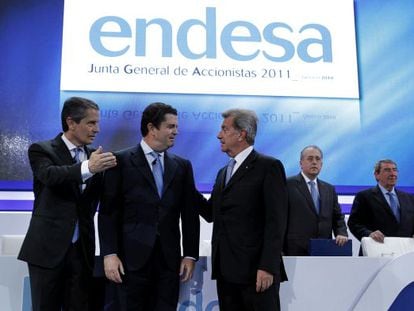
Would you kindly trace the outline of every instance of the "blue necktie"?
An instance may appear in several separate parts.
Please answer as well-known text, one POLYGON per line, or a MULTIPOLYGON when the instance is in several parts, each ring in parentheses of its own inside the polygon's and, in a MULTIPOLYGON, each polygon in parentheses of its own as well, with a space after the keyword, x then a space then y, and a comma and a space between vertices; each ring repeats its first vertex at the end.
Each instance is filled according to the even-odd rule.
POLYGON ((158 193, 161 199, 163 188, 163 171, 162 164, 160 158, 160 154, 157 153, 153 151, 153 152, 150 153, 154 160, 152 163, 152 169, 155 181, 157 188, 158 193))
POLYGON ((310 188, 312 199, 314 203, 316 211, 319 215, 319 196, 318 192, 316 188, 315 181, 309 181, 310 188))
POLYGON ((232 172, 236 163, 235 159, 232 158, 229 162, 227 166, 226 172, 225 185, 227 185, 232 175, 232 172))
POLYGON ((389 196, 389 200, 391 209, 396 218, 399 223, 400 221, 400 214, 397 202, 395 198, 394 199, 394 194, 390 192, 385 193, 389 196))
POLYGON ((73 149, 73 150, 75 154, 73 158, 74 159, 76 163, 80 163, 81 162, 80 159, 80 153, 84 151, 82 149, 81 147, 77 147, 73 149))
MULTIPOLYGON (((75 229, 72 238, 72 243, 74 243, 78 240, 79 236, 79 223, 77 219, 75 226, 75 229)), ((76 163, 80 163, 80 153, 83 152, 83 151, 81 147, 78 147, 74 149, 73 150, 75 154, 73 159, 74 159, 76 163)), ((82 183, 79 187, 81 192, 82 192, 82 183)))

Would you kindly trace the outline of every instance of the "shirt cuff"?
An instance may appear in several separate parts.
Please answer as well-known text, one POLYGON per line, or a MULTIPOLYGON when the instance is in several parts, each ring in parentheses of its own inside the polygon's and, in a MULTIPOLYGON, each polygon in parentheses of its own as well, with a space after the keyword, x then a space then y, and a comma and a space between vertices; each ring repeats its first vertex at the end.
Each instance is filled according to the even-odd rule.
POLYGON ((93 172, 92 174, 89 170, 88 164, 89 160, 86 160, 81 163, 81 173, 82 181, 84 182, 88 179, 93 176, 93 172))

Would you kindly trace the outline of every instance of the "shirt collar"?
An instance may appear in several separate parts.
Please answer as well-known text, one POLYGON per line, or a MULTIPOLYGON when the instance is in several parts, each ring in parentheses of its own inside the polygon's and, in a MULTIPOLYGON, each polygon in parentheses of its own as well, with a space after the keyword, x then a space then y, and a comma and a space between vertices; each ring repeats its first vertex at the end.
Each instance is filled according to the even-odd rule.
MULTIPOLYGON (((71 151, 72 151, 77 148, 78 148, 78 146, 74 145, 65 135, 64 132, 61 137, 67 148, 71 151)), ((83 151, 83 147, 80 147, 82 149, 83 151)))
POLYGON ((161 157, 165 156, 164 155, 164 152, 158 152, 152 149, 144 140, 143 138, 140 143, 140 145, 143 150, 145 155, 147 155, 151 153, 152 152, 157 152, 160 156, 161 157))
POLYGON ((249 155, 252 151, 253 150, 253 146, 250 146, 248 147, 239 153, 234 157, 234 159, 236 162, 236 164, 240 165, 249 155))
POLYGON ((303 172, 302 170, 301 173, 301 174, 305 180, 305 181, 307 185, 310 181, 314 181, 317 185, 317 178, 316 178, 313 180, 309 179, 303 172))
POLYGON ((396 195, 395 188, 393 187, 394 188, 390 191, 389 191, 381 185, 378 183, 378 185, 381 191, 384 195, 388 193, 389 192, 396 195))

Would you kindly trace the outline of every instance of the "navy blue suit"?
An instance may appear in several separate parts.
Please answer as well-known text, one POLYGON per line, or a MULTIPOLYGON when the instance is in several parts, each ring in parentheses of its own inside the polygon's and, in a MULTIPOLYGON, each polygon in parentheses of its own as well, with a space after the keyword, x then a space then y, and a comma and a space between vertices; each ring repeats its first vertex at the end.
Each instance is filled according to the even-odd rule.
MULTIPOLYGON (((226 166, 218 172, 210 200, 201 204, 200 214, 209 222, 213 222, 212 249, 212 278, 223 282, 217 282, 231 285, 224 291, 228 292, 232 288, 241 288, 242 296, 248 297, 259 310, 276 310, 279 305, 278 294, 280 282, 287 280, 286 274, 281 256, 286 226, 288 202, 284 167, 280 161, 271 157, 260 154, 253 150, 243 162, 230 179, 227 185, 225 185, 226 166), (255 294, 256 278, 258 269, 264 270, 274 275, 274 285, 261 294, 255 294)), ((218 295, 224 296, 220 287, 218 285, 218 295)), ((227 297, 220 302, 225 305, 227 297)), ((229 307, 230 311, 240 307, 229 307)))
MULTIPOLYGON (((177 288, 178 286, 178 273, 182 255, 198 259, 199 253, 199 216, 194 201, 195 187, 191 163, 187 160, 167 152, 164 153, 164 165, 163 192, 160 199, 152 172, 141 146, 139 145, 116 153, 118 166, 105 172, 104 190, 101 202, 99 216, 99 227, 101 247, 101 255, 117 254, 128 272, 145 270, 150 261, 154 261, 154 249, 159 248, 159 255, 163 257, 168 269, 174 272, 177 276, 177 288), (179 222, 181 218, 182 237, 181 237, 179 222), (181 238, 183 249, 182 253, 180 244, 181 238)), ((171 291, 169 287, 164 291, 171 291)))
POLYGON ((400 205, 400 222, 398 222, 379 187, 378 186, 359 192, 355 197, 348 223, 350 230, 359 241, 364 237, 368 237, 373 231, 379 230, 387 237, 412 237, 414 233, 414 203, 412 195, 395 189, 400 205))
POLYGON ((287 178, 287 183, 289 195, 289 202, 288 223, 284 246, 284 255, 291 256, 305 256, 309 255, 309 241, 314 238, 331 239, 333 234, 347 236, 347 229, 344 220, 344 216, 341 211, 335 189, 332 185, 317 178, 320 199, 319 210, 319 215, 317 212, 309 190, 305 180, 301 174, 287 178))
MULTIPOLYGON (((32 288, 32 300, 34 310, 57 310, 64 299, 60 295, 66 279, 65 271, 68 261, 76 261, 76 269, 82 277, 92 277, 95 250, 94 227, 93 218, 97 207, 100 189, 102 185, 102 174, 96 174, 87 180, 85 189, 81 192, 80 187, 82 183, 81 170, 81 163, 75 163, 60 134, 52 140, 35 143, 29 147, 29 158, 34 178, 33 189, 35 197, 33 212, 28 231, 17 259, 28 262, 32 288), (79 241, 74 245, 72 240, 77 220, 79 225, 79 241), (68 259, 68 253, 74 253, 73 258, 68 259)), ((91 280, 85 279, 70 287, 72 297, 76 296, 82 310, 87 303, 86 288, 85 282, 90 284, 91 280)), ((93 150, 85 147, 85 151, 88 157, 93 150)))

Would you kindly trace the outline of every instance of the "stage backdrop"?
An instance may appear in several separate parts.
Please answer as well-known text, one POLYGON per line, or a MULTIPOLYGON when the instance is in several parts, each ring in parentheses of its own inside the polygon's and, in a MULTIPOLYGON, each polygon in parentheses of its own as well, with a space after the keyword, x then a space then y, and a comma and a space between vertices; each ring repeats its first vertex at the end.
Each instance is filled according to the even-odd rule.
POLYGON ((52 138, 61 130, 60 112, 63 101, 70 96, 83 96, 95 100, 101 107, 101 132, 94 144, 113 151, 138 143, 140 139, 139 127, 141 112, 148 103, 159 101, 173 105, 179 112, 179 135, 172 151, 191 160, 194 166, 196 180, 200 190, 209 191, 218 169, 229 160, 221 151, 216 136, 222 120, 220 113, 229 108, 248 108, 256 111, 260 121, 255 149, 281 159, 289 176, 299 172, 299 152, 307 144, 318 144, 325 153, 322 178, 351 190, 374 184, 373 165, 379 158, 391 158, 397 161, 400 170, 399 185, 409 188, 414 185, 412 174, 414 120, 414 75, 414 3, 410 0, 372 0, 256 1, 252 4, 233 0, 127 1, 70 0, 65 3, 61 0, 5 0, 0 3, 0 89, 1 107, 0 130, 0 189, 31 189, 31 174, 27 157, 27 147, 34 141, 52 138))

